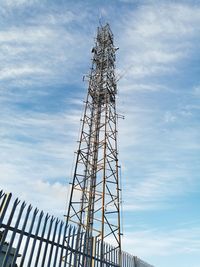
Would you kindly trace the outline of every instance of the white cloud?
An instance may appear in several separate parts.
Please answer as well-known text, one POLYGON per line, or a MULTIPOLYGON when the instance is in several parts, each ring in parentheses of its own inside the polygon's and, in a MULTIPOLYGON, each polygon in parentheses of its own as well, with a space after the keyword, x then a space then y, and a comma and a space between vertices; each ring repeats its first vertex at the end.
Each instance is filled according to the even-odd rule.
POLYGON ((72 167, 73 153, 76 148, 76 142, 78 134, 78 127, 80 119, 80 111, 74 109, 63 113, 54 114, 50 114, 18 111, 16 114, 11 110, 0 117, 1 125, 1 153, 0 158, 1 186, 4 190, 13 192, 34 205, 38 205, 47 210, 60 215, 61 211, 66 208, 67 198, 67 185, 72 176, 72 167), (56 197, 55 203, 48 206, 52 196, 56 197))
MULTIPOLYGON (((11 27, 8 29, 2 29, 0 32, 0 42, 1 46, 0 51, 0 59, 4 64, 0 74, 1 79, 10 79, 6 84, 7 87, 19 84, 23 86, 21 82, 25 78, 32 82, 32 85, 36 83, 37 85, 39 79, 41 83, 45 84, 70 83, 80 83, 81 79, 81 74, 79 80, 73 78, 77 70, 83 62, 87 62, 87 59, 83 56, 85 53, 86 43, 88 46, 88 38, 86 38, 85 33, 76 31, 69 30, 66 26, 70 23, 71 19, 65 21, 65 24, 61 25, 60 24, 58 16, 54 16, 54 23, 53 27, 47 17, 42 20, 39 18, 34 19, 34 23, 31 22, 26 25, 11 27), (79 47, 75 46, 82 41, 82 45, 79 47)), ((68 13, 67 11, 64 15, 68 18, 68 13)))
POLYGON ((21 76, 26 77, 26 76, 42 74, 40 75, 49 74, 51 73, 47 72, 49 71, 42 68, 38 68, 37 66, 19 66, 15 68, 9 67, 8 67, 4 69, 0 70, 0 80, 8 79, 19 78, 21 76))
POLYGON ((200 244, 199 240, 200 234, 200 228, 188 227, 190 228, 183 228, 172 230, 166 230, 166 234, 164 231, 159 231, 159 229, 147 230, 135 231, 126 233, 126 237, 123 238, 123 244, 125 249, 129 252, 139 256, 139 257, 144 258, 155 256, 159 257, 160 256, 174 255, 181 254, 190 254, 199 252, 200 244))
POLYGON ((164 120, 167 124, 168 123, 175 122, 176 120, 176 116, 171 113, 173 112, 168 111, 165 113, 164 120))
POLYGON ((138 102, 138 97, 139 91, 135 91, 132 94, 136 95, 136 100, 131 94, 129 90, 122 94, 121 100, 120 113, 125 114, 125 120, 120 120, 119 125, 119 134, 120 160, 122 163, 122 179, 124 183, 124 208, 127 211, 133 211, 156 210, 174 207, 173 201, 176 197, 189 195, 197 190, 199 165, 193 162, 198 162, 199 140, 199 128, 195 121, 192 124, 191 115, 189 117, 182 114, 181 110, 186 107, 181 105, 174 110, 168 110, 169 106, 163 109, 157 102, 159 98, 155 100, 158 94, 173 95, 175 93, 164 89, 152 91, 142 88, 140 96, 144 94, 145 96, 150 97, 149 101, 154 100, 156 105, 148 105, 144 106, 142 101, 138 102))
MULTIPOLYGON (((118 62, 122 78, 119 83, 119 90, 120 114, 125 115, 125 120, 119 122, 119 134, 120 158, 122 162, 122 176, 125 186, 124 209, 128 211, 141 211, 162 209, 173 207, 172 200, 179 196, 188 195, 195 191, 198 183, 198 176, 199 168, 197 162, 199 147, 199 128, 196 122, 197 117, 188 106, 198 109, 198 105, 192 104, 192 98, 184 99, 185 89, 175 83, 177 77, 184 80, 182 65, 187 69, 187 62, 192 60, 194 53, 198 54, 199 46, 196 40, 199 31, 200 11, 199 5, 194 7, 185 3, 161 2, 155 4, 151 2, 142 5, 138 5, 136 10, 128 12, 124 18, 118 43, 120 50, 118 62)), ((198 93, 198 85, 193 93, 198 93)))
POLYGON ((1 0, 1 4, 5 7, 8 8, 14 8, 22 6, 25 7, 23 6, 28 6, 36 3, 40 3, 39 2, 38 0, 1 0))
POLYGON ((200 95, 200 86, 196 86, 193 88, 193 92, 194 96, 195 96, 199 97, 200 95))
POLYGON ((189 179, 187 172, 189 172, 185 168, 181 168, 181 166, 176 166, 176 169, 167 169, 163 167, 163 169, 158 167, 153 170, 153 166, 149 166, 147 175, 146 172, 143 177, 135 179, 132 183, 129 181, 132 185, 125 186, 124 190, 127 194, 124 194, 124 202, 123 207, 124 211, 135 211, 154 210, 174 208, 176 205, 172 200, 176 198, 183 195, 188 194, 195 190, 193 186, 194 180, 189 179))
MULTIPOLYGON (((0 166, 1 178, 1 187, 6 190, 12 191, 34 205, 38 205, 54 214, 58 214, 57 210, 63 210, 66 206, 67 198, 66 187, 72 175, 72 167, 73 153, 76 148, 76 144, 81 113, 79 105, 75 109, 70 106, 75 103, 79 104, 79 100, 69 96, 71 100, 67 102, 68 88, 66 90, 66 106, 63 112, 38 112, 31 110, 23 109, 23 104, 34 104, 37 108, 41 109, 40 96, 51 97, 51 93, 45 88, 70 83, 80 83, 82 76, 79 72, 79 79, 74 79, 77 70, 83 62, 88 62, 85 52, 86 44, 89 55, 88 44, 89 40, 83 32, 71 29, 67 26, 74 20, 80 23, 84 16, 84 12, 78 17, 73 11, 63 10, 40 12, 34 16, 26 17, 24 23, 19 22, 6 28, 2 27, 0 31, 0 58, 3 63, 0 73, 1 86, 0 91, 1 114, 0 118, 1 124, 1 162, 0 166), (54 195, 54 204, 48 207, 54 195), (76 46, 81 42, 82 46, 76 46)), ((36 2, 20 1, 7 1, 3 6, 4 17, 9 17, 16 8, 31 4, 36 4, 36 2)))
POLYGON ((123 26, 124 31, 119 42, 120 49, 122 50, 122 59, 120 59, 122 68, 129 68, 127 75, 132 82, 137 78, 143 78, 147 76, 159 76, 164 73, 173 72, 177 71, 177 64, 182 60, 190 55, 196 44, 193 40, 198 32, 200 23, 200 8, 198 7, 194 8, 189 5, 174 3, 164 3, 159 3, 142 5, 138 7, 137 12, 130 11, 126 16, 124 20, 123 26))
MULTIPOLYGON (((180 74, 180 67, 196 50, 198 42, 192 42, 198 38, 199 22, 199 7, 193 8, 187 4, 159 3, 151 4, 139 5, 134 11, 128 11, 115 29, 118 36, 117 42, 120 47, 118 63, 121 70, 126 69, 125 74, 119 85, 119 93, 120 111, 126 118, 119 126, 120 145, 119 158, 123 162, 124 204, 125 211, 147 211, 174 207, 173 200, 180 196, 186 195, 198 190, 199 170, 198 157, 199 129, 191 122, 186 128, 187 116, 180 116, 182 96, 184 91, 176 95, 177 91, 176 85, 172 80, 169 90, 168 75, 174 73, 173 80, 180 74), (180 105, 177 109, 172 109, 172 102, 180 105)), ((89 62, 89 48, 92 41, 88 33, 92 28, 86 29, 89 21, 84 10, 78 16, 74 12, 59 9, 55 11, 39 14, 13 27, 1 29, 0 36, 0 60, 4 63, 0 71, 2 82, 0 98, 1 110, 0 122, 1 126, 1 154, 0 159, 1 185, 6 189, 34 204, 57 215, 62 216, 65 212, 67 177, 71 177, 71 171, 73 152, 75 148, 80 116, 80 99, 68 94, 71 88, 66 86, 66 108, 60 112, 45 112, 24 111, 14 104, 23 100, 27 103, 32 103, 34 96, 48 95, 48 91, 41 89, 41 86, 76 83, 81 79, 81 66, 89 62), (37 85, 41 85, 38 91, 37 85)), ((140 257, 154 255, 169 255, 170 251, 180 253, 186 253, 199 250, 199 242, 195 240, 195 235, 199 236, 199 230, 192 229, 194 234, 188 233, 186 229, 182 231, 160 231, 156 228, 155 231, 142 231, 127 233, 123 249, 132 252, 140 257)), ((200 109, 197 103, 188 103, 185 109, 191 111, 200 109)))

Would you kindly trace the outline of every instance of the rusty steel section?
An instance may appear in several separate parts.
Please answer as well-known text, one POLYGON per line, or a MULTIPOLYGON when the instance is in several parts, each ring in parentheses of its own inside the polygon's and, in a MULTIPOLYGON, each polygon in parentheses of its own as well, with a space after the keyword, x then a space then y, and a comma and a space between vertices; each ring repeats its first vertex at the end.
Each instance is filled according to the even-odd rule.
MULTIPOLYGON (((78 233, 78 229, 55 217, 45 213, 36 208, 23 202, 18 199, 13 198, 11 193, 7 194, 0 190, 0 267, 69 267, 80 266, 87 262, 87 266, 102 267, 119 267, 119 249, 107 244, 98 238, 97 237, 92 240, 92 249, 87 252, 84 248, 87 243, 87 237, 84 231, 79 232, 79 238, 77 239, 78 233), (77 245, 78 243, 83 245, 77 251, 77 245), (101 251, 103 247, 104 254, 102 258, 101 251)), ((139 259, 122 251, 121 255, 122 261, 122 267, 152 267, 139 259)))
MULTIPOLYGON (((67 222, 75 224, 79 231, 85 231, 87 238, 87 242, 85 250, 88 251, 92 249, 92 242, 93 238, 98 238, 103 241, 110 241, 121 252, 120 202, 119 176, 118 171, 119 167, 118 162, 117 133, 117 124, 116 101, 117 87, 115 73, 115 54, 117 49, 114 45, 113 36, 109 25, 98 27, 95 45, 92 50, 93 57, 91 71, 89 77, 88 95, 86 99, 84 115, 82 119, 82 126, 76 160, 67 217, 67 222)), ((102 258, 104 253, 102 247, 102 258)), ((120 261, 120 252, 119 254, 119 263, 120 261)), ((83 266, 87 266, 86 262, 83 266)))

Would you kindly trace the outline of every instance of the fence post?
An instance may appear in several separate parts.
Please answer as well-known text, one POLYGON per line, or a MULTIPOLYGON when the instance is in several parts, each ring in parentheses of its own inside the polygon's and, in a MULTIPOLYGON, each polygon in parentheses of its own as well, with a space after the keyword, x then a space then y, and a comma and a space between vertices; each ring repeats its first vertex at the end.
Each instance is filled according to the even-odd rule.
POLYGON ((6 267, 8 260, 9 255, 12 247, 12 243, 13 244, 16 233, 21 219, 23 211, 26 205, 25 202, 23 202, 20 208, 19 215, 18 213, 17 221, 16 221, 14 229, 12 234, 11 239, 8 246, 5 257, 4 256, 4 260, 2 266, 2 267, 6 267))
POLYGON ((30 238, 33 228, 35 221, 35 219, 37 215, 39 210, 36 208, 35 209, 33 213, 33 216, 29 230, 27 239, 26 240, 26 241, 23 253, 21 259, 20 267, 22 267, 24 263, 25 258, 27 251, 30 240, 30 238))
POLYGON ((132 257, 134 258, 134 267, 138 267, 137 264, 137 257, 136 256, 132 257))
MULTIPOLYGON (((68 250, 70 250, 68 248, 70 247, 70 243, 72 228, 72 226, 69 226, 68 231, 68 237, 67 241, 65 236, 65 239, 67 248, 66 249, 64 258, 63 256, 64 260, 64 267, 66 267, 68 262, 67 262, 69 254, 69 253, 73 253, 72 252, 71 250, 68 254, 68 250)), ((70 266, 69 264, 68 266, 70 266)), ((71 257, 71 254, 70 255, 71 257)))
POLYGON ((57 228, 59 221, 59 219, 56 219, 54 229, 53 235, 52 242, 50 249, 49 257, 48 264, 46 265, 51 266, 51 262, 53 251, 53 249, 55 245, 54 245, 56 233, 57 232, 57 228))
POLYGON ((17 246, 12 262, 11 266, 14 266, 14 264, 16 261, 19 251, 23 237, 24 233, 27 223, 30 213, 32 209, 32 207, 30 204, 27 210, 26 215, 22 228, 18 242, 17 246))
POLYGON ((44 266, 46 258, 46 255, 48 247, 50 236, 53 222, 54 222, 55 219, 52 215, 50 222, 50 224, 47 237, 47 242, 46 242, 43 254, 43 257, 41 266, 44 266))
POLYGON ((41 221, 44 214, 44 213, 42 210, 40 213, 38 222, 34 238, 33 242, 32 247, 29 258, 29 262, 28 262, 27 266, 31 266, 31 263, 33 258, 33 254, 35 249, 36 241, 38 239, 36 239, 39 232, 41 221))
POLYGON ((1 197, 3 197, 3 198, 0 208, 0 225, 2 224, 3 220, 9 204, 12 196, 12 194, 10 193, 6 194, 3 195, 2 193, 1 197))
MULTIPOLYGON (((57 244, 55 254, 54 260, 53 267, 56 267, 56 262, 58 262, 57 258, 58 252, 58 247, 59 249, 58 244, 60 244, 60 240, 62 229, 64 223, 61 221, 60 224, 59 233, 57 239, 57 244)), ((61 267, 60 265, 59 267, 61 267)))
POLYGON ((3 233, 0 243, 0 252, 1 252, 6 238, 8 231, 8 229, 12 221, 14 214, 16 210, 17 205, 21 202, 17 199, 19 198, 17 198, 14 203, 12 209, 7 223, 6 226, 5 231, 4 229, 3 233))
POLYGON ((64 232, 63 233, 62 245, 60 254, 59 267, 61 266, 63 258, 64 245, 67 231, 68 226, 65 222, 64 232))
POLYGON ((45 232, 47 223, 50 217, 48 213, 47 214, 45 217, 45 219, 42 232, 40 241, 37 255, 35 265, 35 267, 39 266, 38 265, 40 254, 41 252, 42 242, 45 232))

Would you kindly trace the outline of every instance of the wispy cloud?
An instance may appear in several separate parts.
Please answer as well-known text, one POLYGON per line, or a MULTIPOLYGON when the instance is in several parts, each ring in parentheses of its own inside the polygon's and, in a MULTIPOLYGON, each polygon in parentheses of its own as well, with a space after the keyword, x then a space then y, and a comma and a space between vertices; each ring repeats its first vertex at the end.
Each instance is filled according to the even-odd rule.
MULTIPOLYGON (((139 213, 144 224, 151 217, 159 218, 164 209, 179 212, 178 199, 190 198, 188 205, 192 205, 192 194, 199 194, 199 132, 199 76, 197 62, 199 58, 199 41, 200 9, 199 4, 191 4, 186 1, 125 1, 118 1, 112 4, 96 4, 69 1, 60 5, 50 2, 17 0, 13 1, 3 1, 0 10, 1 17, 0 44, 0 59, 2 63, 0 70, 0 103, 1 107, 0 124, 1 152, 0 159, 1 185, 5 190, 12 191, 29 202, 60 216, 65 213, 68 186, 67 181, 71 176, 73 153, 76 147, 81 112, 86 85, 81 83, 82 77, 89 69, 90 48, 93 44, 93 39, 96 28, 93 23, 98 20, 100 9, 103 17, 109 18, 115 35, 116 45, 120 47, 117 56, 118 71, 122 77, 119 82, 119 113, 125 115, 125 120, 119 120, 119 158, 122 163, 122 181, 124 192, 123 197, 125 214, 131 227, 131 232, 126 228, 123 248, 151 262, 151 257, 160 256, 160 266, 166 267, 162 257, 174 257, 174 253, 181 254, 198 253, 199 247, 199 228, 194 225, 178 229, 167 228, 171 221, 167 217, 162 228, 153 227, 150 229, 133 231, 134 222, 139 229, 134 217, 139 213)), ((187 214, 177 220, 188 221, 187 214)), ((181 257, 176 266, 184 266, 181 257)))
POLYGON ((155 4, 145 4, 138 7, 137 12, 131 10, 125 17, 126 22, 123 23, 124 33, 122 37, 121 35, 123 45, 122 48, 124 54, 120 65, 129 68, 127 75, 132 81, 143 78, 147 76, 159 76, 165 73, 175 72, 178 71, 178 64, 190 55, 197 44, 193 40, 197 38, 196 33, 199 29, 200 9, 198 6, 194 7, 185 4, 168 2, 170 3, 157 2, 156 0, 155 4))
POLYGON ((73 109, 70 111, 68 110, 62 113, 51 114, 36 112, 27 112, 16 109, 8 111, 4 110, 5 116, 2 112, 0 119, 1 128, 1 155, 0 153, 1 186, 6 190, 12 191, 24 198, 28 202, 32 201, 35 205, 40 203, 36 200, 41 198, 42 208, 60 215, 57 209, 60 204, 60 212, 66 207, 67 195, 67 185, 72 174, 73 153, 76 148, 76 142, 78 135, 78 130, 81 112, 73 109), (57 196, 54 205, 49 208, 48 203, 53 195, 57 196))
POLYGON ((42 4, 37 1, 3 1, 0 11, 5 20, 0 31, 0 58, 3 64, 0 70, 0 80, 1 84, 0 93, 1 114, 0 118, 1 124, 1 160, 0 169, 2 174, 1 179, 1 186, 6 190, 15 192, 27 201, 39 206, 53 213, 61 215, 61 211, 66 208, 67 196, 67 185, 72 174, 73 154, 76 146, 82 106, 77 98, 79 91, 75 96, 72 89, 79 85, 81 80, 81 65, 87 65, 88 59, 84 56, 87 52, 89 57, 89 39, 84 31, 81 32, 71 23, 75 21, 81 26, 85 13, 83 11, 78 18, 76 12, 67 8, 62 9, 46 9, 45 12, 41 11, 42 4), (24 10, 30 6, 37 9, 36 13, 26 16, 24 10), (53 206, 48 207, 53 195, 56 199, 53 206), (16 24, 11 23, 14 16, 16 24), (78 70, 79 79, 75 78, 78 70), (72 88, 66 86, 71 83, 72 88), (16 15, 20 13, 20 19, 16 15), (83 44, 77 47, 79 43, 83 44))
POLYGON ((162 2, 153 4, 147 1, 142 5, 138 5, 136 10, 128 12, 121 26, 124 30, 119 43, 121 54, 119 58, 120 69, 123 76, 119 83, 120 103, 120 113, 125 114, 125 120, 120 123, 120 146, 122 161, 123 178, 127 181, 125 185, 124 208, 128 211, 170 208, 169 205, 173 205, 171 200, 179 195, 187 195, 194 191, 198 181, 198 165, 193 163, 197 160, 199 148, 199 127, 197 121, 197 114, 187 107, 193 103, 193 95, 198 95, 198 86, 194 89, 185 87, 181 88, 169 80, 177 78, 185 80, 181 64, 185 65, 187 61, 192 61, 194 52, 198 53, 197 33, 199 29, 200 11, 199 5, 194 7, 186 3, 162 2), (184 94, 188 96, 186 101, 184 94))
POLYGON ((200 95, 200 85, 196 86, 193 88, 194 97, 195 96, 199 97, 200 95))
POLYGON ((13 7, 15 8, 21 6, 30 5, 35 3, 39 3, 39 1, 37 0, 12 0, 14 1, 10 0, 2 0, 1 3, 1 4, 7 8, 13 8, 13 7))
POLYGON ((199 251, 200 245, 199 239, 200 235, 200 228, 192 228, 182 228, 176 229, 172 231, 167 230, 167 233, 161 232, 157 229, 152 230, 148 230, 129 232, 127 236, 123 241, 125 247, 126 245, 126 250, 130 251, 130 249, 134 248, 136 255, 142 255, 143 258, 156 255, 164 256, 174 254, 174 255, 181 254, 186 254, 195 253, 199 251))
MULTIPOLYGON (((29 18, 25 18, 26 23, 22 25, 16 26, 11 25, 9 28, 4 27, 0 32, 0 41, 1 45, 0 52, 0 59, 4 64, 0 72, 0 80, 6 80, 6 86, 24 85, 20 81, 31 81, 32 85, 37 84, 50 85, 61 83, 76 83, 75 76, 81 64, 85 64, 86 60, 83 55, 85 54, 87 44, 88 48, 88 39, 85 32, 80 32, 69 27, 75 16, 74 12, 66 11, 61 14, 53 14, 52 12, 45 14, 40 14, 29 18), (77 46, 75 45, 82 42, 82 46, 77 46)), ((81 15, 79 18, 79 23, 81 23, 81 15)))

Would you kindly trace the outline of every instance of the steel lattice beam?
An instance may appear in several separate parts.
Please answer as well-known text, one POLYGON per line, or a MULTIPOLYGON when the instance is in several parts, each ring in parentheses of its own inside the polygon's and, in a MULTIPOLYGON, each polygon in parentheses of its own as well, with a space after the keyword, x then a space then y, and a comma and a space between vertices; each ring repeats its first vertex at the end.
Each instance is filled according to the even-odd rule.
MULTIPOLYGON (((118 167, 117 132, 116 98, 117 90, 115 72, 115 55, 116 49, 113 43, 113 35, 108 24, 104 26, 99 27, 94 48, 92 49, 93 57, 91 71, 89 78, 89 84, 85 107, 79 144, 76 160, 67 217, 67 222, 72 223, 77 225, 80 233, 84 230, 87 236, 87 241, 84 245, 87 251, 92 250, 92 238, 97 237, 103 241, 111 241, 113 245, 121 251, 120 205, 120 193, 118 167)), ((77 241, 77 248, 83 245, 80 241, 77 241)), ((85 261, 84 266, 91 266, 91 263, 85 261)), ((105 257, 102 246, 101 256, 105 257)), ((78 234, 76 239, 79 240, 78 234)))

